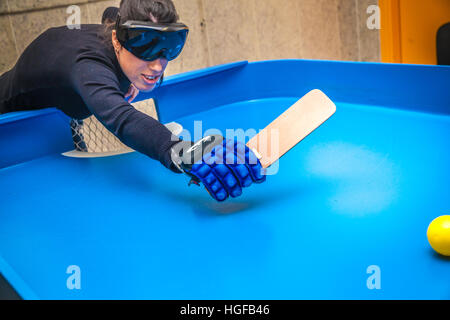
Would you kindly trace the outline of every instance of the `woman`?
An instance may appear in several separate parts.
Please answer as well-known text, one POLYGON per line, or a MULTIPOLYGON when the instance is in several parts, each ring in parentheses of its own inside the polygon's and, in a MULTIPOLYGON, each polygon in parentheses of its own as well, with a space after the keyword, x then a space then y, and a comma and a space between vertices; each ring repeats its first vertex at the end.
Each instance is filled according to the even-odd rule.
POLYGON ((182 142, 158 121, 133 108, 130 103, 139 91, 150 92, 161 83, 167 64, 181 53, 188 33, 188 27, 178 22, 178 16, 172 0, 121 0, 119 14, 115 24, 101 25, 81 25, 81 30, 64 27, 52 28, 44 32, 25 49, 14 68, 0 77, 0 113, 56 107, 70 117, 80 120, 93 115, 122 142, 133 149, 161 162, 164 166, 177 173, 184 172, 190 174, 196 183, 202 182, 215 200, 222 201, 230 196, 237 197, 242 193, 242 188, 265 180, 259 163, 249 149, 235 142, 215 144, 201 143, 216 148, 202 149, 202 154, 209 159, 208 163, 200 159, 193 167, 186 152, 192 142, 182 142), (245 159, 245 163, 225 164, 218 159, 231 154, 233 159, 245 159))

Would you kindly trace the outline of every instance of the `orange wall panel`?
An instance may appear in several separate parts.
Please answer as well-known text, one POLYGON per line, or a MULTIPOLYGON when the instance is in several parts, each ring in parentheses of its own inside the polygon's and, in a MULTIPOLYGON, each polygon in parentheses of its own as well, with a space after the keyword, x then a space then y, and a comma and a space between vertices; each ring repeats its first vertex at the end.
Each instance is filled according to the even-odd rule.
POLYGON ((418 64, 437 64, 436 51, 436 34, 440 26, 450 21, 450 0, 380 0, 379 4, 381 12, 381 28, 380 32, 382 56, 382 62, 396 62, 418 64))

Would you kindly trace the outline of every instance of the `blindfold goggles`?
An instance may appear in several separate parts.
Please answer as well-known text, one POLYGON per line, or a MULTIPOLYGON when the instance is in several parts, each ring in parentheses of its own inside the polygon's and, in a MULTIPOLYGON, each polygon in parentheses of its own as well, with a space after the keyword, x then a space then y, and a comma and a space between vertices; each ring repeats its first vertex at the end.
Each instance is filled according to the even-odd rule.
POLYGON ((186 41, 189 30, 187 26, 181 23, 162 24, 149 22, 135 21, 127 21, 123 24, 120 23, 120 15, 117 16, 116 27, 117 37, 122 46, 124 47, 134 55, 140 59, 147 61, 152 61, 164 57, 169 61, 175 59, 181 53, 186 41))

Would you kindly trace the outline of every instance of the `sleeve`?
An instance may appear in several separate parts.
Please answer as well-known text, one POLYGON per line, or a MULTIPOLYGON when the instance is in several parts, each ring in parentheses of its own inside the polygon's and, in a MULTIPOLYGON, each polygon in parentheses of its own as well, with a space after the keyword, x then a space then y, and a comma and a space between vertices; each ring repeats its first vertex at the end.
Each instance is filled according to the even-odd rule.
POLYGON ((91 59, 84 59, 77 61, 72 71, 72 82, 77 92, 82 98, 85 104, 97 119, 123 143, 133 149, 148 156, 153 159, 160 161, 164 166, 175 172, 179 172, 171 161, 171 157, 170 150, 173 145, 180 141, 178 137, 174 136, 167 128, 158 121, 151 117, 137 110, 125 100, 124 95, 121 91, 119 81, 114 71, 101 62, 91 59))

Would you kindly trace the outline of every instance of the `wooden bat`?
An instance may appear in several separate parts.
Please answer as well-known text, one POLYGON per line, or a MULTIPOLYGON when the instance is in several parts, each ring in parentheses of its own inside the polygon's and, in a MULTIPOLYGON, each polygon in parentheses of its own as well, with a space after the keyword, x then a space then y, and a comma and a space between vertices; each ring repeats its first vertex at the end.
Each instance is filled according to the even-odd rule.
MULTIPOLYGON (((305 95, 273 121, 249 141, 247 145, 253 152, 259 160, 263 168, 267 168, 275 162, 287 152, 332 116, 336 111, 336 106, 322 91, 315 89, 305 95)), ((193 164, 201 160, 204 154, 209 153, 216 145, 222 145, 224 137, 220 135, 210 135, 198 141, 192 146, 188 143, 189 149, 183 153, 181 164, 183 170, 192 178, 189 184, 193 183, 200 186, 200 180, 189 173, 193 164)))
POLYGON ((266 168, 275 162, 287 152, 332 116, 336 111, 336 105, 321 91, 315 88, 300 99, 249 141, 247 145, 255 154, 260 161, 263 168, 266 168))

